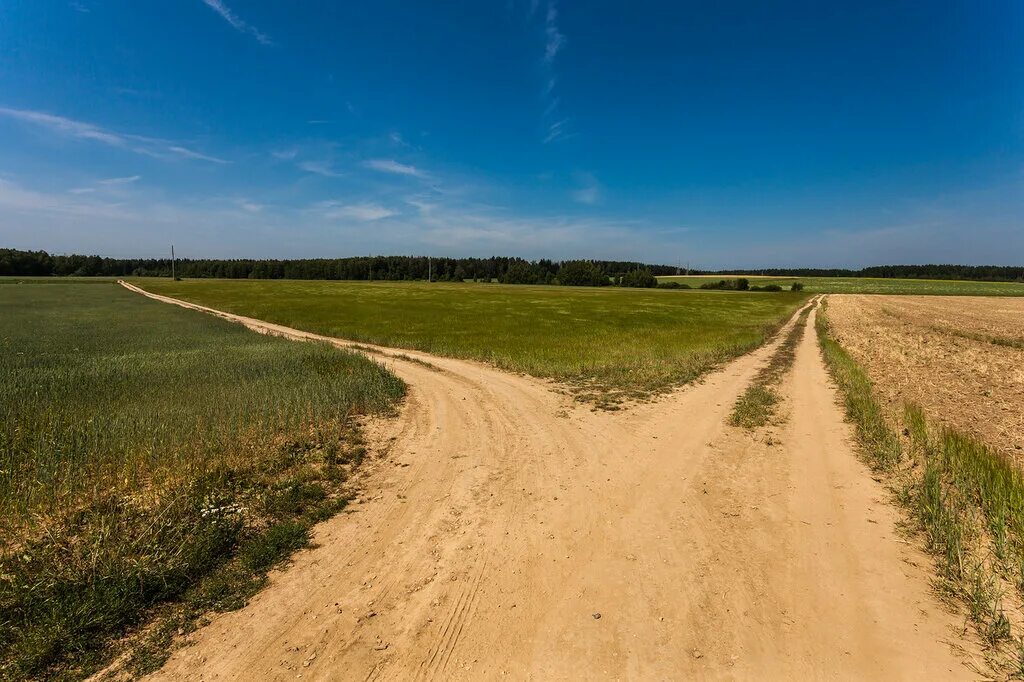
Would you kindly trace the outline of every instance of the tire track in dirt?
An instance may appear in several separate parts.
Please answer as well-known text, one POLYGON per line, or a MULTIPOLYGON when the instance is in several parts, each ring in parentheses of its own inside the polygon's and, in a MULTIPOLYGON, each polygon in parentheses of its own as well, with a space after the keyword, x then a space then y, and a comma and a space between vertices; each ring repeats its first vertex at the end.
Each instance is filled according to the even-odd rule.
MULTIPOLYGON (((772 428, 772 445, 725 424, 733 403, 776 347, 779 339, 660 399, 619 413, 594 412, 557 393, 545 381, 501 372, 479 363, 375 347, 372 352, 411 386, 399 418, 368 422, 366 436, 386 454, 364 464, 364 497, 348 512, 316 527, 316 548, 299 553, 244 610, 215 616, 152 678, 174 680, 321 679, 784 678, 965 678, 966 670, 945 642, 959 622, 932 599, 924 571, 906 562, 925 562, 894 535, 895 514, 881 499, 885 493, 856 459, 811 331, 800 345, 792 374, 781 386, 791 413, 787 424, 772 428)), ((346 346, 350 344, 157 296, 127 285, 139 293, 241 322, 255 331, 346 346)))

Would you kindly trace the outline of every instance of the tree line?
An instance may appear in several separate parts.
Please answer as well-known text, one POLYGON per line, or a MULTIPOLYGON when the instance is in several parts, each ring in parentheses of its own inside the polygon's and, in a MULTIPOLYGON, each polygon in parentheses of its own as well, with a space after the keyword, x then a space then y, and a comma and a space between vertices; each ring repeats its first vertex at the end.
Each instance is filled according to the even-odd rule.
POLYGON ((783 277, 843 277, 952 280, 993 281, 1024 281, 1024 266, 961 265, 951 264, 926 264, 922 265, 889 265, 871 266, 860 269, 820 268, 779 268, 713 271, 705 274, 730 275, 756 274, 783 277))
MULTIPOLYGON (((653 287, 657 285, 656 275, 676 274, 677 268, 623 261, 577 260, 559 262, 546 259, 534 261, 511 257, 467 258, 429 258, 421 256, 366 256, 328 259, 180 259, 175 261, 174 273, 179 277, 196 278, 355 280, 376 281, 426 280, 441 281, 495 281, 512 284, 562 284, 599 286, 612 285, 653 287)), ((149 276, 170 277, 172 272, 171 259, 122 259, 77 255, 51 255, 44 251, 23 251, 0 248, 0 276, 149 276)))
MULTIPOLYGON (((428 276, 435 281, 496 281, 513 284, 561 284, 581 286, 603 286, 610 285, 652 287, 657 285, 656 276, 683 274, 679 267, 626 261, 580 260, 555 261, 546 259, 533 261, 512 257, 466 258, 429 258, 421 256, 360 256, 343 258, 297 259, 181 259, 175 262, 175 275, 192 278, 374 280, 426 280, 428 276)), ((171 276, 171 259, 121 259, 80 255, 52 255, 44 251, 0 250, 0 276, 171 276)), ((945 264, 873 266, 857 270, 849 269, 778 268, 758 270, 688 270, 688 274, 740 275, 753 273, 784 277, 860 277, 1000 281, 1024 281, 1024 266, 974 266, 945 264)))

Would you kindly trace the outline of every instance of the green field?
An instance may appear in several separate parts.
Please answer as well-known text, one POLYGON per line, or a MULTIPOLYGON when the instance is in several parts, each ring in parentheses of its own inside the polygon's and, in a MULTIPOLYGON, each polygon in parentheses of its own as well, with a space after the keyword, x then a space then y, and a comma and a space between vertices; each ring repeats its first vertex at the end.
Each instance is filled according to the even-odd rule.
MULTIPOLYGON (((320 344, 302 344, 256 334, 217 318, 152 301, 106 281, 66 280, 17 284, 10 280, 0 287, 0 503, 2 546, 0 553, 0 680, 77 674, 104 659, 104 645, 145 620, 165 603, 191 604, 194 612, 234 605, 260 581, 268 566, 304 542, 310 524, 344 505, 343 484, 348 471, 363 455, 353 415, 389 410, 405 390, 401 381, 367 358, 320 344)), ((178 611, 174 628, 189 628, 188 608, 178 611)))
POLYGON ((148 290, 216 308, 317 333, 373 343, 490 362, 503 369, 558 379, 574 386, 581 396, 600 396, 606 400, 622 394, 640 394, 688 381, 722 361, 760 345, 768 332, 806 300, 805 294, 782 294, 482 284, 392 283, 276 280, 194 280, 140 279, 132 281, 148 290))
MULTIPOLYGON (((775 284, 787 289, 795 282, 803 282, 807 294, 831 293, 842 294, 896 294, 986 296, 1024 296, 1024 283, 1012 282, 983 282, 979 281, 873 278, 815 277, 761 277, 750 275, 750 284, 760 286, 775 284)), ((688 284, 695 289, 706 282, 717 282, 723 279, 736 279, 736 275, 719 276, 658 276, 659 283, 675 281, 688 284)))

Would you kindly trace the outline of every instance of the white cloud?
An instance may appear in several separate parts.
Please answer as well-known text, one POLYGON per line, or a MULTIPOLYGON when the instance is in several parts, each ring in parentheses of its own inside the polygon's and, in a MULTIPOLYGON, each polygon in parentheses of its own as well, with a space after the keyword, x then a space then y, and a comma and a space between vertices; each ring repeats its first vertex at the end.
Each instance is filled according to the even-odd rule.
POLYGON ((600 199, 600 190, 595 186, 588 187, 579 189, 572 192, 572 198, 577 202, 589 205, 597 204, 600 199))
POLYGON ((220 158, 200 153, 190 149, 180 146, 171 146, 167 149, 173 153, 189 159, 194 159, 207 161, 219 164, 228 164, 232 162, 220 158))
POLYGON ((548 128, 548 132, 542 142, 545 144, 567 137, 567 126, 569 121, 566 117, 551 124, 548 128))
POLYGON ((68 193, 80 195, 94 193, 101 190, 109 194, 119 192, 121 188, 133 184, 142 178, 139 174, 134 176, 118 177, 97 180, 90 186, 71 188, 68 193))
POLYGON ((103 130, 95 125, 41 112, 0 107, 0 115, 36 125, 69 137, 98 141, 112 146, 123 147, 128 147, 131 141, 142 139, 148 139, 135 136, 122 135, 103 130))
POLYGON ((334 170, 330 163, 322 161, 316 161, 308 160, 297 163, 297 166, 302 170, 327 177, 341 177, 342 174, 334 170))
POLYGON ((330 201, 318 203, 315 207, 325 219, 349 219, 361 221, 374 221, 379 220, 397 215, 397 212, 375 203, 364 203, 346 204, 339 202, 330 201))
POLYGON ((240 18, 220 0, 202 0, 205 4, 216 12, 229 24, 239 32, 251 34, 259 43, 266 45, 271 45, 272 43, 268 37, 257 29, 240 18))
POLYGON ((545 20, 545 53, 544 57, 546 62, 551 63, 555 58, 564 45, 565 39, 564 35, 560 31, 557 23, 558 13, 554 0, 550 0, 548 4, 545 20))
POLYGON ((580 187, 571 192, 571 197, 580 204, 593 205, 600 202, 602 193, 600 184, 592 173, 578 173, 576 177, 580 187))
POLYGON ((127 214, 120 203, 114 203, 83 195, 91 194, 94 190, 89 188, 82 188, 79 192, 71 191, 76 197, 70 197, 66 194, 43 192, 25 188, 18 184, 6 180, 0 179, 0 224, 15 226, 15 221, 4 220, 9 213, 47 217, 48 222, 56 217, 70 220, 95 218, 104 220, 125 218, 127 214))
POLYGON ((236 200, 237 206, 248 213, 260 213, 267 207, 264 205, 244 199, 236 200))
POLYGON ((425 177, 424 173, 413 166, 400 163, 392 159, 373 159, 365 162, 366 167, 382 172, 417 177, 425 177))
MULTIPOLYGON (((547 129, 541 142, 545 144, 568 137, 568 120, 560 113, 560 99, 556 93, 558 77, 555 71, 555 61, 565 44, 566 38, 559 28, 556 0, 548 0, 543 24, 544 36, 543 71, 544 77, 542 95, 546 103, 541 118, 547 129)), ((533 16, 537 8, 536 2, 531 5, 529 17, 533 16)))
POLYGON ((132 175, 134 176, 119 177, 97 180, 97 184, 108 186, 125 185, 134 183, 141 179, 141 175, 132 175))
POLYGON ((200 153, 169 141, 151 137, 110 131, 93 124, 37 111, 0 107, 0 116, 37 126, 59 136, 98 142, 117 148, 156 158, 181 157, 223 164, 231 163, 223 159, 200 153))

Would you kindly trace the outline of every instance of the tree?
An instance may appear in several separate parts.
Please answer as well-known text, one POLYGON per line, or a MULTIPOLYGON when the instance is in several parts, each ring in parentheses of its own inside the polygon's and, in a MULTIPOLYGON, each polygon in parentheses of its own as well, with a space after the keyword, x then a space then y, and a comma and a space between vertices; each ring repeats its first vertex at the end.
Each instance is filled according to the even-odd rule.
POLYGON ((524 284, 535 283, 529 265, 526 261, 517 259, 509 263, 508 267, 500 281, 506 284, 524 284))
POLYGON ((649 269, 644 268, 628 272, 623 275, 620 280, 621 286, 639 288, 650 288, 657 287, 658 283, 657 278, 653 275, 649 269))
POLYGON ((591 261, 566 261, 562 263, 557 276, 559 285, 570 286, 607 286, 610 282, 608 277, 591 261))

